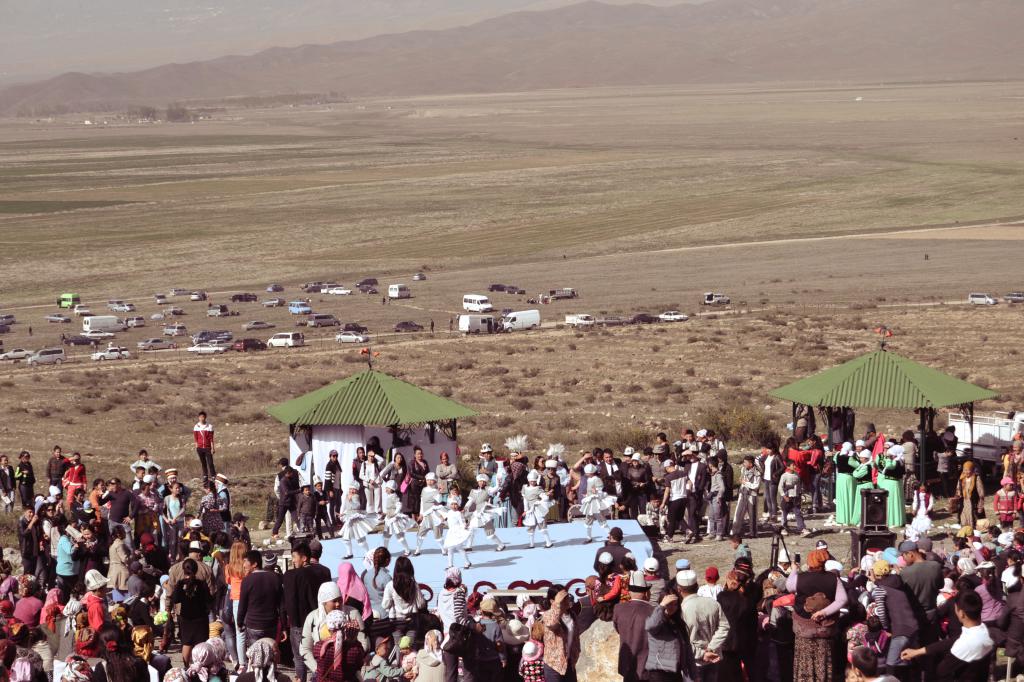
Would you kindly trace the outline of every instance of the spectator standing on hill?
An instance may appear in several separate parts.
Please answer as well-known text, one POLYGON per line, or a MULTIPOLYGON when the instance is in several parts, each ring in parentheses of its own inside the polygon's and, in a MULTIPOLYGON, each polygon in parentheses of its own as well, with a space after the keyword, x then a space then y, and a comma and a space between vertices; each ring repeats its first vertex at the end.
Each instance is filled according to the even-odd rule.
POLYGON ((198 420, 193 428, 193 432, 196 449, 203 471, 203 478, 208 481, 216 475, 213 457, 215 453, 214 428, 212 424, 207 421, 207 413, 201 410, 198 414, 198 420))
POLYGON ((69 461, 63 456, 61 446, 55 445, 52 450, 51 458, 47 461, 47 478, 49 486, 62 487, 63 477, 69 465, 69 461))
POLYGON ((31 508, 33 505, 35 478, 34 471, 31 462, 31 454, 27 451, 23 449, 19 455, 19 463, 15 471, 15 478, 17 482, 19 494, 23 508, 31 508))
POLYGON ((13 511, 16 488, 16 481, 14 468, 10 466, 7 455, 0 455, 0 508, 5 513, 9 513, 13 511))

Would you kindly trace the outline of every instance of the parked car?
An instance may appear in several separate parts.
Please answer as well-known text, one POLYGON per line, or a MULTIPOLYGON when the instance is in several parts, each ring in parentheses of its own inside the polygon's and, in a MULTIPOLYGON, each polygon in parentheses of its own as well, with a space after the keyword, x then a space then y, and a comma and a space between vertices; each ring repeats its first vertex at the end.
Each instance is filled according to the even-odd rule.
POLYGON ((659 318, 646 313, 639 313, 634 315, 630 319, 630 324, 650 324, 658 322, 659 318))
POLYGON ((335 341, 341 343, 365 343, 369 341, 369 337, 364 335, 358 334, 354 332, 341 332, 335 335, 335 341))
POLYGON ((274 324, 263 321, 250 321, 243 326, 244 330, 255 330, 275 328, 274 324))
POLYGON ((71 323, 71 318, 66 315, 60 314, 52 314, 45 317, 46 321, 50 323, 71 323))
POLYGON ((342 331, 349 332, 354 332, 358 334, 363 334, 367 332, 368 328, 358 323, 351 322, 349 323, 345 323, 342 327, 342 331))
POLYGON ((658 316, 658 319, 663 322, 675 322, 686 321, 689 319, 688 315, 682 313, 676 310, 671 310, 663 313, 658 316))
POLYGON ((228 317, 238 314, 229 310, 227 305, 221 304, 219 305, 213 305, 208 308, 206 313, 208 317, 228 317))
POLYGON ((178 296, 183 296, 191 294, 188 289, 176 288, 172 288, 169 292, 169 296, 173 297, 178 296))
POLYGON ((125 347, 109 346, 106 349, 92 353, 90 358, 95 361, 115 360, 122 359, 127 359, 131 356, 129 352, 125 347))
POLYGON ((525 289, 514 285, 506 285, 505 289, 505 293, 512 295, 525 295, 526 293, 525 289))
POLYGON ((1012 292, 1004 295, 1004 300, 1009 303, 1024 303, 1024 292, 1012 292))
POLYGON ((995 305, 998 303, 996 299, 990 295, 985 293, 970 293, 968 297, 968 303, 974 305, 995 305))
POLYGON ((721 293, 705 292, 701 301, 702 305, 715 306, 730 305, 731 299, 726 295, 721 293))
POLYGON ((132 312, 136 310, 135 305, 129 302, 123 302, 113 306, 110 306, 110 310, 114 312, 119 312, 123 313, 132 312))
POLYGON ((180 316, 185 315, 185 311, 179 307, 169 307, 164 310, 164 315, 176 316, 180 316))
POLYGON ((498 283, 493 283, 488 286, 488 292, 506 292, 506 285, 498 283))
POLYGON ((227 348, 226 346, 218 343, 210 342, 201 342, 187 348, 187 352, 199 354, 217 354, 226 352, 227 348))
POLYGON ((307 321, 306 324, 310 327, 340 326, 340 322, 333 314, 312 314, 307 321))
POLYGON ((413 281, 424 281, 428 278, 427 277, 423 272, 419 272, 415 274, 412 276, 413 281))
POLYGON ((148 351, 170 349, 176 348, 178 345, 169 340, 161 338, 150 338, 139 342, 136 344, 138 349, 148 351))
POLYGON ((370 295, 376 295, 380 293, 376 287, 372 285, 357 285, 358 290, 365 294, 370 295))
POLYGON ((320 288, 318 293, 324 294, 328 293, 329 289, 343 286, 339 283, 335 282, 326 282, 321 284, 320 288))
POLYGON ((145 326, 145 318, 140 316, 135 316, 133 317, 129 317, 125 319, 125 325, 129 328, 137 328, 145 326))
POLYGON ((304 345, 304 335, 300 332, 282 332, 272 336, 267 342, 267 347, 295 347, 304 345))
POLYGON ((280 307, 285 305, 285 300, 281 298, 271 298, 262 302, 263 307, 280 307))
POLYGON ((151 314, 149 319, 152 321, 161 321, 165 319, 165 317, 164 313, 159 312, 151 314))
POLYGON ((99 330, 88 330, 90 331, 85 331, 80 335, 93 340, 102 340, 114 338, 115 334, 111 332, 99 330))
POLYGON ((275 284, 277 283, 268 285, 265 291, 270 293, 283 292, 285 288, 280 284, 275 284))
POLYGON ((164 336, 174 337, 177 336, 183 336, 187 335, 187 330, 185 325, 181 324, 170 324, 164 326, 162 332, 164 336))
POLYGON ((67 356, 62 348, 47 348, 35 352, 26 359, 27 364, 31 366, 51 364, 59 365, 67 360, 67 356))
POLYGON ((203 330, 192 336, 192 340, 194 344, 217 341, 225 342, 229 342, 233 340, 233 335, 230 331, 224 330, 203 330))
POLYGON ((352 290, 346 287, 340 285, 327 289, 325 293, 331 295, 352 295, 352 290))
POLYGON ((80 335, 75 335, 71 336, 65 337, 63 342, 65 345, 76 346, 96 345, 99 341, 80 335))
POLYGON ((12 330, 11 329, 10 325, 4 324, 0 324, 0 333, 8 333, 12 330))
POLYGON ((258 300, 258 296, 254 293, 239 293, 231 295, 231 302, 254 302, 258 300))
POLYGON ((312 314, 312 308, 306 301, 293 301, 288 304, 288 310, 291 315, 307 315, 312 314))
POLYGON ((194 291, 190 293, 189 297, 191 301, 205 301, 208 297, 206 291, 194 291))
POLYGON ((263 350, 267 349, 267 344, 260 339, 250 338, 246 338, 234 342, 231 347, 232 350, 240 352, 263 350))
POLYGON ((394 332, 416 332, 421 331, 425 328, 421 325, 412 321, 403 321, 396 324, 394 328, 394 332))
POLYGON ((163 294, 154 294, 154 300, 157 305, 163 305, 167 303, 167 296, 163 294))
POLYGON ((313 282, 305 284, 301 287, 302 291, 306 293, 321 293, 324 283, 320 282, 313 282))
POLYGON ((371 286, 375 286, 379 284, 378 278, 368 277, 360 280, 357 284, 357 286, 362 286, 366 285, 371 286))
POLYGON ((118 299, 107 300, 106 306, 109 310, 114 311, 120 306, 124 305, 125 301, 118 299))
POLYGON ((33 351, 21 348, 15 348, 0 355, 0 361, 14 361, 25 360, 35 352, 33 351))
POLYGON ((612 326, 622 326, 628 323, 625 317, 618 316, 606 316, 597 320, 597 324, 605 327, 612 326))
POLYGON ((553 289, 548 292, 548 296, 553 300, 570 299, 577 298, 578 296, 577 292, 572 288, 563 288, 559 289, 553 289))
POLYGON ((73 309, 73 313, 75 316, 82 317, 91 316, 92 314, 90 310, 86 305, 82 304, 76 304, 73 309))

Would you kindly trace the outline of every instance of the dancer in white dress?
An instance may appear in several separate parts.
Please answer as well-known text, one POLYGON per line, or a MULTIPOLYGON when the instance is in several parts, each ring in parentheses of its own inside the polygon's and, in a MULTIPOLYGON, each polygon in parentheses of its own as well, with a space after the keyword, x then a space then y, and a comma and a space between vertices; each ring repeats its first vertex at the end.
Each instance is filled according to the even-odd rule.
POLYGON ((495 518, 502 513, 502 509, 490 503, 490 493, 488 489, 489 478, 481 473, 477 478, 477 488, 469 492, 465 511, 471 514, 469 525, 471 533, 465 548, 468 552, 473 549, 473 542, 476 529, 483 529, 486 537, 496 543, 496 551, 502 551, 505 547, 498 537, 495 531, 495 518))
POLYGON ((405 537, 406 532, 414 527, 415 523, 408 516, 401 512, 402 501, 395 492, 397 486, 393 480, 388 480, 383 487, 382 504, 384 519, 382 535, 383 541, 381 546, 388 548, 391 536, 396 536, 407 557, 411 552, 405 537))
POLYGON ((359 498, 359 487, 356 482, 349 485, 348 494, 342 502, 340 512, 340 518, 343 524, 338 536, 347 541, 348 553, 344 558, 349 559, 353 557, 354 553, 353 543, 357 545, 364 551, 364 556, 369 555, 369 549, 366 537, 373 529, 373 525, 369 522, 364 514, 359 498))
POLYGON ((613 507, 616 501, 616 497, 605 493, 602 480, 596 476, 591 476, 587 482, 587 493, 581 501, 580 510, 583 515, 586 528, 586 543, 592 542, 593 531, 592 527, 595 522, 599 523, 602 528, 608 528, 607 517, 606 513, 613 507))
POLYGON ((442 531, 445 521, 447 511, 440 501, 441 494, 438 488, 435 474, 430 473, 426 475, 426 486, 421 493, 420 506, 420 512, 421 520, 417 534, 417 541, 414 556, 419 556, 425 537, 432 532, 434 539, 442 549, 442 553, 447 553, 442 543, 442 531))
POLYGON ((363 485, 365 492, 367 512, 372 515, 381 513, 380 483, 380 479, 381 469, 380 464, 374 452, 370 451, 367 456, 367 459, 360 464, 359 474, 359 478, 363 485))
POLYGON ((524 508, 523 525, 527 527, 530 540, 530 549, 534 548, 535 544, 534 539, 535 533, 539 528, 545 540, 545 547, 549 548, 553 546, 547 527, 547 515, 550 510, 552 503, 544 489, 540 486, 541 476, 537 470, 531 470, 527 476, 528 483, 522 488, 522 495, 524 508))
POLYGON ((468 557, 466 546, 471 539, 474 531, 467 522, 465 515, 460 509, 460 500, 455 496, 450 495, 448 509, 445 522, 448 528, 444 538, 443 547, 447 552, 449 568, 454 565, 454 558, 456 551, 461 551, 463 560, 464 568, 470 568, 472 565, 468 557))
POLYGON ((910 525, 905 529, 905 534, 908 539, 916 542, 922 535, 926 535, 931 528, 932 524, 932 520, 930 517, 934 502, 933 496, 925 489, 925 485, 920 487, 922 488, 915 492, 912 505, 912 509, 914 516, 910 525))

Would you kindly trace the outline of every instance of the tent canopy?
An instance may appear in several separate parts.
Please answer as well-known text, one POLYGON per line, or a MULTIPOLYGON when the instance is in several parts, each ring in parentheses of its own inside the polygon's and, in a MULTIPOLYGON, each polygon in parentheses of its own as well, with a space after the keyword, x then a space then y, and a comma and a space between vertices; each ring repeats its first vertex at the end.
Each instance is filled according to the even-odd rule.
POLYGON ((326 386, 294 399, 268 407, 268 413, 285 424, 305 426, 327 425, 406 426, 473 416, 477 413, 469 408, 381 372, 371 369, 326 386))
POLYGON ((822 372, 799 380, 770 392, 773 397, 815 407, 834 407, 892 409, 940 408, 961 405, 995 397, 996 393, 953 377, 888 351, 880 350, 864 355, 822 372))

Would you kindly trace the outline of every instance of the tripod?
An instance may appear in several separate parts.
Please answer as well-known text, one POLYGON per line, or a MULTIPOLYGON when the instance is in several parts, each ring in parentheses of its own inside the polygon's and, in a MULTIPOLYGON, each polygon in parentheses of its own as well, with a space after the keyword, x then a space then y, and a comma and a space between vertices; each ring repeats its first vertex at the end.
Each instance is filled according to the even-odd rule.
POLYGON ((795 557, 791 555, 786 544, 784 537, 780 534, 779 530, 775 530, 773 536, 770 551, 770 557, 769 566, 774 568, 779 566, 778 562, 780 547, 785 551, 787 557, 789 557, 790 562, 799 562, 799 557, 795 557))

